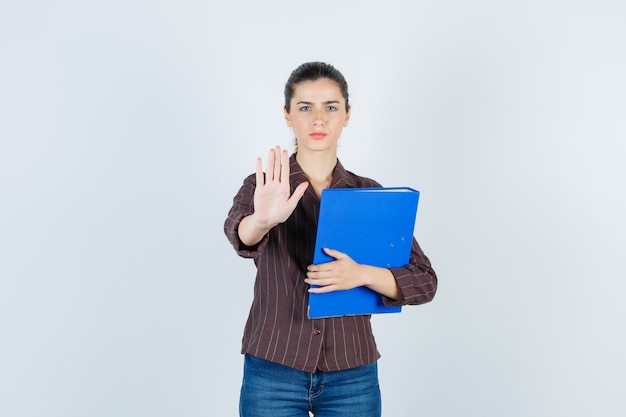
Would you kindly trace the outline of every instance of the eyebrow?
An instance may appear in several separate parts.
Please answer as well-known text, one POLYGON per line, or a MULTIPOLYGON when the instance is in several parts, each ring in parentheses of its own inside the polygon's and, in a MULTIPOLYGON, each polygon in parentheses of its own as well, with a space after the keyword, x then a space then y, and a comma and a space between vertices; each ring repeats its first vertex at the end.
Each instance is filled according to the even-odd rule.
MULTIPOLYGON (((340 101, 336 100, 328 100, 321 103, 326 105, 329 104, 340 104, 340 101)), ((297 105, 301 104, 310 105, 315 103, 308 101, 307 101, 300 101, 295 104, 297 105)))

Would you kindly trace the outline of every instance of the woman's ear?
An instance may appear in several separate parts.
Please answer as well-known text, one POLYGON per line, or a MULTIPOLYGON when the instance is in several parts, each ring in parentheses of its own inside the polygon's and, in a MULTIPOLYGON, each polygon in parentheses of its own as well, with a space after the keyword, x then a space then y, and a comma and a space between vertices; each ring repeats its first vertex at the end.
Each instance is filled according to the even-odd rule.
POLYGON ((351 107, 349 107, 347 112, 346 115, 346 117, 343 126, 346 127, 348 126, 351 114, 351 107))
POLYGON ((283 108, 284 114, 284 116, 287 126, 290 127, 292 126, 290 116, 286 108, 286 107, 283 108))

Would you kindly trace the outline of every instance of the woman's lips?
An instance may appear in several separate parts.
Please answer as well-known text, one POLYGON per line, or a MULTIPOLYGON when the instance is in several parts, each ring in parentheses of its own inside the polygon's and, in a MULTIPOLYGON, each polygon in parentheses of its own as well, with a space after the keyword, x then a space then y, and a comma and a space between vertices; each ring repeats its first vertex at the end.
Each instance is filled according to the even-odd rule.
POLYGON ((327 134, 322 132, 313 132, 308 135, 314 139, 322 139, 327 136, 327 134))

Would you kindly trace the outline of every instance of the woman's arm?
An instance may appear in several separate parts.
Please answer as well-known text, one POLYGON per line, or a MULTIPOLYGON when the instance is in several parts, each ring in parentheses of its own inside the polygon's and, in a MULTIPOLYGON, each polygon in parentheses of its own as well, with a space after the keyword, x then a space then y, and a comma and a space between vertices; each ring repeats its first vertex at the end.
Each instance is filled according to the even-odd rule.
POLYGON ((309 290, 312 293, 324 293, 333 291, 350 289, 361 286, 366 286, 375 291, 383 295, 392 299, 397 299, 401 298, 401 293, 399 288, 393 275, 389 269, 360 264, 357 263, 346 254, 333 249, 324 249, 324 253, 336 259, 333 261, 316 265, 309 265, 307 272, 307 277, 305 280, 308 284, 318 286, 309 290))
POLYGON ((311 285, 320 286, 309 290, 313 293, 322 293, 340 290, 345 290, 361 286, 366 286, 384 296, 383 301, 388 305, 422 304, 431 301, 436 293, 437 285, 437 278, 428 258, 424 255, 416 241, 414 239, 409 264, 401 268, 389 269, 359 264, 352 260, 347 254, 332 249, 324 249, 325 253, 336 259, 332 262, 308 266, 306 282, 311 285))
POLYGON ((402 298, 394 300, 383 298, 383 302, 388 306, 399 305, 416 305, 431 302, 436 293, 438 285, 438 279, 436 274, 431 265, 430 261, 423 252, 415 239, 413 239, 412 248, 408 264, 400 268, 394 268, 390 270, 394 276, 402 294, 402 298))

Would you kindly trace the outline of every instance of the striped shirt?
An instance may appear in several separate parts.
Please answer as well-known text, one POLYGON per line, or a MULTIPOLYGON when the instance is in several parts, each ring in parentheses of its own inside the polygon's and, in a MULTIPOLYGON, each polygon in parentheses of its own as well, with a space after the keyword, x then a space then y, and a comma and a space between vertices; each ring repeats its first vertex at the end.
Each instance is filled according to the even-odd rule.
MULTIPOLYGON (((287 221, 274 227, 255 247, 245 247, 238 237, 239 222, 254 211, 253 201, 257 175, 251 174, 245 180, 235 197, 224 226, 226 236, 240 256, 253 259, 257 268, 253 300, 242 341, 242 352, 306 372, 342 370, 373 363, 380 357, 371 328, 369 315, 314 319, 308 319, 308 285, 305 281, 307 266, 312 264, 320 202, 312 187, 308 187, 297 207, 287 221)), ((415 305, 431 301, 437 289, 437 278, 428 259, 423 253, 414 238, 409 264, 404 267, 391 269, 403 296, 400 301, 383 297, 386 305, 415 305)), ((378 183, 368 178, 358 176, 346 170, 338 160, 332 176, 331 188, 381 187, 378 183)), ((295 154, 290 157, 290 185, 292 191, 307 178, 295 158, 295 154)))

